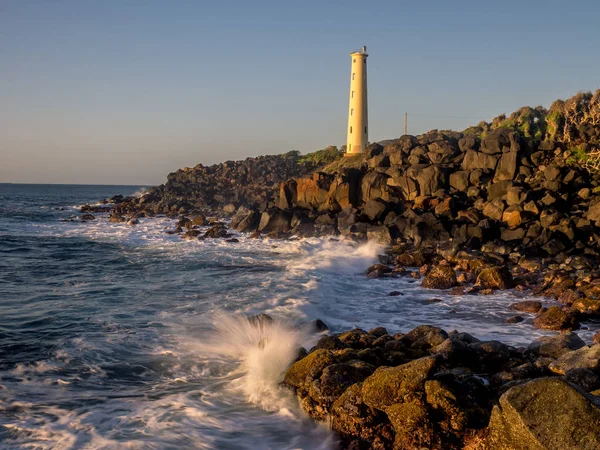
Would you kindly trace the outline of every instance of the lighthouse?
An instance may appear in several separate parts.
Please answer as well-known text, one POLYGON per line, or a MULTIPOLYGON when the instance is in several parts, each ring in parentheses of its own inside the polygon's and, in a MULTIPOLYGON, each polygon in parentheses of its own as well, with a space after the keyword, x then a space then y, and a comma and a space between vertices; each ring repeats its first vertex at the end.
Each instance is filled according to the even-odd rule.
POLYGON ((361 154, 368 144, 368 118, 367 95, 367 59, 366 46, 359 50, 356 50, 351 53, 351 69, 350 92, 348 118, 347 141, 347 147, 345 156, 351 156, 361 154))

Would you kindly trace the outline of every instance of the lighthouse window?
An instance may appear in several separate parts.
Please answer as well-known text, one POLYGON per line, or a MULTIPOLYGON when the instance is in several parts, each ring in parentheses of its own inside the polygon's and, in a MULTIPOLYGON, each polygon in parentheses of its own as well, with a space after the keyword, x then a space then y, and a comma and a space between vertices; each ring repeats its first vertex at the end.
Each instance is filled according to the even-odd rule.
POLYGON ((353 62, 356 63, 356 59, 353 59, 353 62))
POLYGON ((351 96, 353 99, 354 95, 354 91, 351 92, 351 96))
POLYGON ((350 133, 352 133, 352 125, 350 128, 350 133))
POLYGON ((351 115, 353 115, 354 110, 352 107, 351 111, 351 115))
POLYGON ((355 78, 355 73, 353 73, 352 76, 352 80, 356 79, 355 78))
POLYGON ((364 131, 366 135, 367 132, 367 127, 365 125, 364 131))

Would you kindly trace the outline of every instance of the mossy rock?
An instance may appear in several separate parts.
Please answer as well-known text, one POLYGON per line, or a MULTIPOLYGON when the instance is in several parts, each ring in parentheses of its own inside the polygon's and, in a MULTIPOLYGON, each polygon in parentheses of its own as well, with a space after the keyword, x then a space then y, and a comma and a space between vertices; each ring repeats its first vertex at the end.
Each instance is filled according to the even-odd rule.
POLYGON ((316 379, 320 377, 324 369, 329 366, 337 362, 331 351, 323 349, 319 349, 309 354, 309 355, 293 364, 287 372, 284 379, 285 384, 295 389, 303 390, 307 389, 309 384, 316 379))
POLYGON ((570 311, 564 310, 557 306, 552 306, 537 316, 534 321, 534 325, 536 328, 550 330, 573 330, 579 328, 579 324, 574 314, 570 311))
POLYGON ((383 367, 379 368, 369 377, 363 382, 362 393, 362 397, 365 404, 373 408, 384 410, 388 407, 394 404, 409 401, 414 398, 422 396, 425 381, 433 371, 436 366, 437 359, 434 357, 424 357, 396 367, 383 367))
POLYGON ((375 410, 364 404, 362 397, 362 385, 358 383, 349 387, 334 403, 331 408, 331 427, 343 437, 346 442, 355 439, 362 441, 365 445, 369 445, 373 448, 390 448, 394 438, 394 432, 384 412, 375 410))
POLYGON ((475 285, 483 289, 496 289, 503 290, 512 288, 514 284, 512 276, 506 267, 490 267, 488 268, 482 269, 477 278, 475 285))
POLYGON ((395 431, 395 437, 394 448, 403 449, 433 448, 435 437, 428 413, 427 406, 421 399, 414 399, 405 403, 394 404, 386 409, 386 413, 395 431))
POLYGON ((569 371, 575 369, 588 369, 596 372, 600 372, 600 344, 596 344, 589 347, 585 346, 576 350, 565 353, 554 362, 550 364, 549 369, 553 372, 564 376, 569 371))
POLYGON ((574 301, 571 307, 576 310, 584 314, 592 316, 596 316, 600 315, 600 300, 591 299, 587 298, 582 298, 574 301))
POLYGON ((505 450, 509 449, 530 450, 594 450, 600 448, 600 409, 583 393, 568 383, 557 378, 542 378, 513 387, 501 396, 499 403, 493 410, 489 425, 489 435, 484 448, 488 450, 505 450))
POLYGON ((440 265, 435 267, 427 274, 422 283, 422 288, 435 289, 450 289, 458 284, 455 271, 452 267, 445 265, 440 265))

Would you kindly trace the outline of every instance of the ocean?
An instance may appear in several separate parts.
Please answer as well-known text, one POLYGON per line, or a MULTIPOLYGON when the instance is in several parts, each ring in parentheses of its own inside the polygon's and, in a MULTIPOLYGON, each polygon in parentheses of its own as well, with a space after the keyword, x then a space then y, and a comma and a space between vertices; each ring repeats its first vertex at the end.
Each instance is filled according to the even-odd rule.
MULTIPOLYGON (((140 225, 112 224, 100 213, 94 222, 79 222, 79 206, 118 194, 132 195, 143 188, 127 186, 24 185, 0 184, 0 448, 102 449, 331 449, 336 443, 326 424, 317 424, 306 418, 292 394, 279 385, 299 346, 310 348, 319 338, 312 321, 321 319, 334 331, 385 326, 390 333, 407 331, 420 324, 430 324, 520 346, 546 333, 531 327, 531 316, 524 323, 508 325, 503 320, 515 314, 506 306, 527 296, 512 291, 486 296, 456 296, 420 288, 420 281, 411 278, 367 279, 364 273, 383 249, 373 244, 358 245, 331 238, 281 241, 253 239, 237 234, 238 243, 217 239, 187 241, 165 233, 176 221, 163 217, 140 219, 140 225), (276 319, 270 326, 247 320, 247 316, 266 313, 276 319), (403 295, 389 296, 390 291, 400 291, 403 295)), ((586 329, 578 334, 589 341, 593 332, 586 329)))

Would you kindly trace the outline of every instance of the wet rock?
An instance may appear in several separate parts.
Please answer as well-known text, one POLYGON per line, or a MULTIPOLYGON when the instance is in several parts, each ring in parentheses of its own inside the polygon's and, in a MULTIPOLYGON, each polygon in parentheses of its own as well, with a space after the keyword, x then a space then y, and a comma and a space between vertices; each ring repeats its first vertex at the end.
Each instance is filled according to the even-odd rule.
POLYGON ((314 349, 320 349, 335 350, 346 349, 347 345, 342 342, 338 337, 334 336, 324 336, 319 339, 319 341, 315 344, 314 349))
POLYGON ((513 316, 504 320, 504 323, 509 324, 514 324, 522 322, 525 320, 522 316, 520 316, 516 315, 518 316, 513 316))
POLYGON ((503 267, 491 267, 483 269, 479 274, 476 281, 475 286, 484 289, 496 289, 503 290, 512 288, 514 283, 510 272, 506 267, 502 266, 503 267))
POLYGON ((317 320, 313 321, 313 328, 318 332, 329 331, 329 328, 325 322, 324 322, 320 319, 315 319, 317 320))
POLYGON ((127 219, 124 217, 120 215, 116 214, 111 214, 109 218, 109 222, 114 223, 122 223, 126 221, 127 219))
POLYGON ((600 388, 600 376, 588 369, 582 368, 570 369, 572 370, 567 371, 564 377, 565 381, 576 385, 586 392, 590 392, 596 389, 600 388))
POLYGON ((426 325, 421 325, 408 332, 400 338, 401 342, 413 348, 420 349, 428 349, 441 344, 448 338, 448 334, 442 329, 437 327, 426 325))
POLYGON ((417 398, 392 405, 386 409, 386 413, 395 431, 395 435, 394 448, 403 449, 431 448, 435 441, 435 434, 429 418, 427 406, 424 401, 417 398))
POLYGON ((542 357, 558 358, 568 352, 579 349, 585 346, 584 341, 575 333, 567 333, 551 336, 543 336, 533 341, 526 349, 526 353, 542 357))
POLYGON ((458 284, 454 269, 446 265, 437 265, 424 277, 422 284, 422 288, 435 289, 450 289, 458 284))
POLYGON ((542 303, 538 301, 532 300, 527 300, 525 301, 518 302, 510 305, 509 308, 518 311, 532 313, 538 313, 542 307, 542 303))
POLYGON ((565 375, 569 371, 573 369, 588 369, 596 372, 600 370, 600 345, 596 344, 589 347, 586 346, 576 350, 565 353, 549 366, 549 369, 553 372, 561 375, 565 375))
POLYGON ((493 409, 489 425, 489 435, 482 448, 493 450, 519 449, 526 450, 553 450, 574 449, 589 450, 600 448, 600 410, 582 393, 566 382, 556 378, 542 378, 512 387, 501 396, 498 406, 493 409))
POLYGON ((375 242, 382 245, 387 245, 391 244, 392 240, 389 228, 384 225, 374 226, 376 225, 369 225, 366 232, 367 240, 371 242, 375 242))
POLYGON ((534 326, 537 328, 551 330, 571 330, 578 329, 580 325, 575 316, 571 311, 564 310, 557 306, 551 306, 548 310, 541 313, 534 319, 534 326))
POLYGON ((279 232, 288 232, 291 228, 290 224, 291 216, 288 212, 275 208, 274 208, 262 213, 258 228, 258 230, 264 233, 279 232))
POLYGON ((317 349, 304 358, 294 363, 286 373, 284 380, 285 384, 297 390, 306 391, 314 380, 320 377, 324 369, 329 366, 336 363, 334 356, 329 350, 321 349, 317 349))
POLYGON ((493 373, 508 369, 514 364, 513 357, 515 352, 513 348, 499 341, 482 341, 468 344, 468 348, 470 352, 476 358, 471 358, 469 363, 474 369, 489 373, 493 373))
POLYGON ((323 371, 319 379, 314 381, 308 388, 308 394, 311 399, 320 406, 319 413, 314 412, 310 414, 313 418, 322 419, 326 417, 329 408, 338 397, 349 387, 354 384, 362 381, 365 377, 364 373, 353 366, 346 363, 328 365, 323 371), (319 414, 321 410, 324 414, 319 414))
POLYGON ((436 365, 436 359, 432 357, 424 357, 396 367, 383 367, 379 368, 369 377, 363 383, 361 392, 363 402, 370 407, 383 410, 397 403, 409 401, 412 398, 418 397, 418 391, 423 391, 425 381, 433 371, 436 365))
MULTIPOLYGON (((394 438, 394 433, 391 425, 385 413, 374 409, 365 404, 362 399, 362 385, 358 383, 349 387, 333 404, 331 410, 331 426, 333 430, 339 433, 348 440, 355 439, 356 448, 363 448, 367 446, 371 446, 371 448, 390 448, 394 438)), ((351 449, 350 445, 344 447, 351 449)))
POLYGON ((204 233, 203 238, 221 238, 225 237, 228 233, 226 228, 224 225, 218 224, 212 227, 204 233))
POLYGON ((252 325, 256 327, 265 327, 271 325, 274 321, 274 320, 270 315, 263 313, 251 316, 248 317, 248 322, 252 325))
POLYGON ((91 214, 83 214, 80 219, 82 222, 91 221, 96 219, 96 217, 91 214))

